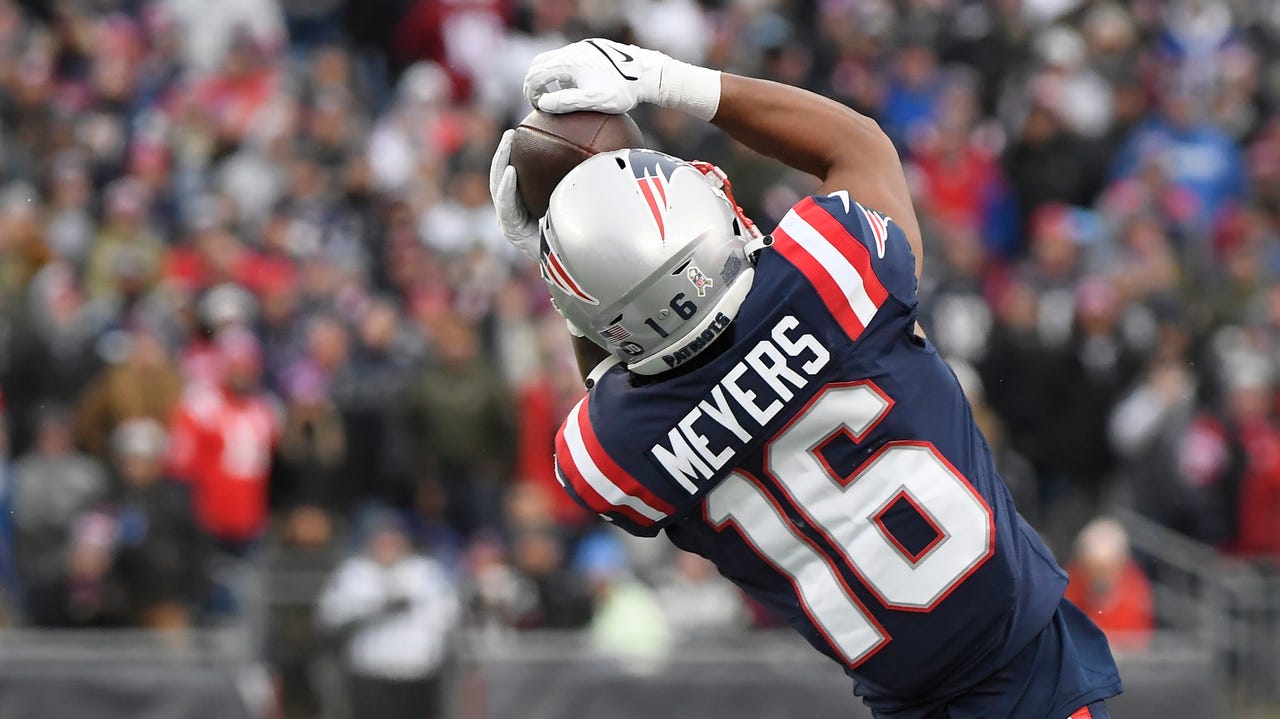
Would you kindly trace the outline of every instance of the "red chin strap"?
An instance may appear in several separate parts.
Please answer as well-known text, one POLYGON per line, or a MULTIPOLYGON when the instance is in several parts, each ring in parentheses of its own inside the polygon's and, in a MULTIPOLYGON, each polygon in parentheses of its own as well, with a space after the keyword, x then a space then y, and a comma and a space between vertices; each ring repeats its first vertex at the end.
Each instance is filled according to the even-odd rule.
POLYGON ((754 222, 746 216, 734 197, 731 188, 731 183, 726 174, 717 166, 711 163, 703 161, 690 161, 689 164, 710 178, 719 183, 720 188, 730 203, 738 220, 742 225, 750 239, 756 239, 762 237, 762 233, 757 228, 754 222))

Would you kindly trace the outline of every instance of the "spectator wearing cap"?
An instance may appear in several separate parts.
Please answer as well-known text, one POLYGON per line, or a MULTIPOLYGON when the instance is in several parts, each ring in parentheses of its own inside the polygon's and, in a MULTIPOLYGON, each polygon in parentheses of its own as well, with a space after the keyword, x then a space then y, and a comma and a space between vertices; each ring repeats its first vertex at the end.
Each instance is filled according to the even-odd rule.
POLYGON ((215 384, 190 386, 181 399, 171 425, 170 466, 175 477, 191 483, 199 524, 229 553, 240 556, 250 550, 266 524, 268 489, 273 453, 280 435, 280 420, 274 399, 260 388, 262 361, 260 345, 251 332, 239 327, 228 327, 216 334, 215 341, 220 376, 215 384))
POLYGON ((1228 387, 1226 402, 1226 428, 1242 451, 1244 461, 1239 479, 1238 502, 1238 522, 1235 539, 1230 546, 1236 553, 1277 561, 1280 557, 1280 427, 1275 418, 1275 389, 1271 370, 1264 358, 1256 357, 1233 368, 1226 380, 1228 387))
POLYGON ((1154 625, 1154 609, 1151 584, 1130 555, 1128 535, 1123 526, 1113 519, 1101 518, 1089 523, 1080 533, 1076 541, 1074 558, 1067 568, 1070 578, 1065 597, 1086 613, 1103 630, 1113 647, 1120 649, 1141 650, 1148 645, 1154 625))
POLYGON ((114 298, 119 295, 121 281, 133 281, 147 289, 157 279, 164 250, 163 242, 147 227, 147 200, 143 186, 134 178, 126 177, 113 182, 106 190, 106 205, 104 222, 90 250, 87 262, 87 276, 86 287, 90 297, 94 299, 114 298))
POLYGON ((1141 369, 1142 349, 1134 345, 1121 324, 1125 308, 1112 281, 1094 275, 1080 282, 1076 289, 1073 328, 1068 344, 1048 356, 1050 382, 1044 395, 1048 406, 1055 408, 1046 419, 1046 433, 1041 455, 1050 491, 1060 506, 1048 519, 1056 526, 1048 530, 1057 547, 1064 547, 1090 517, 1095 516, 1114 489, 1115 455, 1107 440, 1107 425, 1097 418, 1106 416, 1141 369))
POLYGON ((30 584, 27 590, 30 620, 39 627, 98 628, 128 626, 131 618, 127 592, 115 569, 115 552, 117 544, 117 526, 111 514, 105 511, 95 510, 79 515, 69 527, 68 538, 57 573, 30 584))
POLYGON ((299 363, 290 368, 284 378, 285 417, 278 455, 279 466, 273 478, 279 484, 271 488, 274 504, 286 508, 310 507, 322 512, 339 513, 353 494, 344 484, 345 475, 342 470, 346 464, 348 442, 342 417, 328 395, 328 382, 320 370, 310 363, 299 363))
POLYGON ((153 419, 143 418, 125 421, 112 433, 112 451, 118 487, 112 506, 117 527, 116 571, 127 595, 136 623, 148 628, 164 630, 186 629, 193 624, 195 608, 204 597, 208 586, 208 542, 196 524, 189 486, 163 476, 167 437, 163 425, 153 419))
POLYGON ((1047 203, 1086 206, 1092 204, 1105 176, 1105 157, 1097 143, 1074 132, 1065 125, 1052 103, 1034 96, 1028 109, 1003 157, 1005 171, 1019 205, 1020 216, 1026 224, 1037 208, 1047 203))
POLYGON ((1123 472, 1128 481, 1134 510, 1175 531, 1208 543, 1219 543, 1225 539, 1233 521, 1234 507, 1223 491, 1225 477, 1233 472, 1233 458, 1216 422, 1211 424, 1198 415, 1196 377, 1190 372, 1184 356, 1172 355, 1155 360, 1135 385, 1115 406, 1108 423, 1109 438, 1122 462, 1123 472))
POLYGON ((18 569, 22 580, 32 586, 46 584, 62 572, 67 549, 68 533, 77 516, 104 501, 109 490, 104 469, 97 461, 76 451, 68 415, 62 409, 46 408, 39 416, 33 451, 19 458, 13 468, 12 508, 14 515, 18 569))
POLYGON ((322 628, 340 640, 351 691, 352 715, 357 719, 434 719, 444 716, 440 671, 448 651, 448 643, 458 621, 459 606, 455 587, 441 566, 431 559, 413 551, 402 516, 380 506, 366 509, 360 521, 361 539, 359 552, 338 566, 320 596, 316 619, 322 628))
POLYGON ((1163 158, 1162 164, 1173 186, 1188 191, 1195 198, 1197 208, 1196 221, 1201 228, 1208 228, 1231 203, 1242 201, 1247 191, 1247 181, 1242 153, 1232 138, 1211 122, 1202 101, 1186 84, 1169 83, 1165 89, 1161 105, 1161 113, 1138 127, 1130 137, 1112 166, 1112 177, 1123 178, 1137 174, 1152 158, 1163 158))
POLYGON ((0 189, 0 296, 11 300, 16 299, 51 258, 46 241, 44 229, 39 220, 40 197, 34 187, 22 182, 14 182, 0 189))
POLYGON ((405 429, 406 404, 403 398, 421 362, 423 351, 422 339, 403 322, 399 308, 385 297, 370 301, 357 320, 348 355, 332 375, 332 394, 347 432, 349 452, 345 466, 345 476, 359 477, 363 493, 405 506, 413 500, 412 451, 405 429))
POLYGON ((53 159, 48 203, 45 212, 49 246, 55 255, 65 260, 79 264, 84 258, 93 244, 96 224, 91 212, 93 192, 82 153, 75 150, 66 150, 53 159))
POLYGON ((680 642, 694 642, 707 639, 730 638, 740 635, 747 628, 748 616, 746 604, 740 591, 730 582, 719 574, 710 561, 698 555, 681 551, 674 555, 671 567, 662 572, 656 583, 655 589, 674 637, 680 642))
POLYGON ((447 515, 454 528, 465 535, 497 522, 502 500, 514 460, 516 436, 510 397, 500 374, 481 357, 480 339, 474 326, 455 313, 438 320, 431 337, 435 366, 422 373, 411 387, 410 407, 411 435, 423 481, 443 485, 447 498, 447 515))

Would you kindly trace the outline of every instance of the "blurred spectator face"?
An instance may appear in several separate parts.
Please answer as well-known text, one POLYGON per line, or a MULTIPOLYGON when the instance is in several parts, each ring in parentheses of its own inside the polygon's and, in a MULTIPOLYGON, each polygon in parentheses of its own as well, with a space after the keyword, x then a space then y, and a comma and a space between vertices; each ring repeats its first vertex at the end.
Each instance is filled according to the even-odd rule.
POLYGON ((392 566, 408 555, 411 547, 407 537, 401 529, 389 525, 380 528, 373 532, 367 543, 367 550, 370 556, 374 561, 383 566, 392 566))
POLYGON ((1130 249, 1140 256, 1149 256, 1162 253, 1169 248, 1169 239, 1164 230, 1154 217, 1144 216, 1136 219, 1126 227, 1123 238, 1124 244, 1130 249))
POLYGON ((127 485, 137 488, 148 486, 161 479, 168 435, 160 424, 150 419, 130 420, 120 425, 113 434, 112 444, 116 457, 116 464, 120 477, 127 485))
POLYGON ((1229 378, 1233 383, 1228 395, 1228 405, 1231 416, 1237 423, 1246 424, 1267 420, 1270 414, 1272 398, 1270 384, 1260 377, 1250 377, 1248 378, 1229 378))
POLYGON ((512 488, 507 500, 507 521, 511 527, 519 529, 532 529, 546 526, 554 521, 554 513, 551 499, 540 486, 530 483, 519 483, 512 488))
POLYGON ((559 569, 563 562, 563 551, 559 541, 551 532, 541 531, 529 531, 521 533, 515 538, 512 553, 515 566, 529 576, 537 577, 549 575, 559 569))
POLYGON ((1140 82, 1123 80, 1114 85, 1113 100, 1116 124, 1121 127, 1129 127, 1137 123, 1147 111, 1149 103, 1146 90, 1140 82))
POLYGON ((83 163, 78 157, 70 156, 64 156, 55 161, 55 165, 51 190, 51 204, 60 208, 82 207, 88 203, 91 197, 91 191, 88 175, 83 163))
POLYGON ((290 171, 289 196, 297 200, 303 200, 317 198, 323 194, 328 184, 328 177, 329 173, 312 159, 307 157, 299 157, 293 164, 290 171))
POLYGON ((217 337, 218 352, 224 368, 225 385, 234 393, 243 394, 256 390, 262 373, 262 358, 261 349, 255 337, 247 330, 237 327, 232 327, 220 331, 217 337))
POLYGON ((310 132, 313 138, 327 145, 338 146, 345 143, 349 126, 349 114, 347 100, 337 93, 330 93, 320 97, 317 101, 311 117, 310 132))
POLYGON ((92 513, 78 519, 72 529, 68 552, 68 561, 67 570, 72 582, 95 582, 103 578, 111 568, 113 560, 115 527, 112 519, 104 514, 92 513))
POLYGON ((1131 49, 1137 39, 1136 31, 1130 16, 1119 4, 1107 2, 1095 5, 1086 15, 1083 29, 1088 47, 1091 55, 1111 55, 1123 53, 1131 49))
POLYGON ((327 46, 317 50, 312 56, 311 63, 311 73, 313 81, 318 87, 329 87, 346 88, 350 83, 350 59, 348 54, 343 48, 336 46, 327 46))
POLYGON ((1036 102, 1031 109, 1024 123, 1022 130, 1022 143, 1033 146, 1046 143, 1059 135, 1062 130, 1062 125, 1054 111, 1045 104, 1036 102))
POLYGON ((394 305, 386 302, 378 302, 371 306, 361 319, 359 325, 360 342, 367 348, 374 350, 384 350, 390 347, 394 341, 399 323, 399 316, 398 311, 394 305))
POLYGON ((33 106, 47 103, 52 89, 53 67, 52 59, 44 52, 31 51, 18 62, 16 82, 13 86, 16 90, 15 99, 20 105, 33 106))
POLYGON ((201 232, 196 239, 197 248, 209 271, 211 276, 219 280, 227 280, 234 276, 235 270, 244 250, 236 236, 227 230, 220 227, 214 227, 201 232))
POLYGON ((1121 299, 1115 287, 1109 280, 1099 277, 1093 277, 1082 281, 1077 289, 1077 317, 1085 334, 1108 334, 1114 329, 1121 303, 1121 299))
POLYGON ((455 368, 471 364, 478 357, 479 347, 475 329, 463 318, 456 316, 449 316, 438 321, 433 333, 434 347, 437 359, 445 366, 455 368))
POLYGON ((340 322, 332 318, 318 318, 312 323, 308 335, 308 355, 323 371, 330 372, 336 371, 346 363, 348 355, 348 343, 347 332, 340 322))
POLYGON ((242 77, 251 73, 260 67, 262 59, 262 54, 253 38, 247 33, 242 32, 232 42, 225 57, 222 71, 224 75, 233 78, 242 77))
POLYGON ((1001 321, 1010 328, 1021 331, 1031 331, 1035 329, 1038 320, 1039 306, 1037 295, 1032 287, 1022 282, 1014 282, 1004 290, 1000 297, 996 308, 1001 321))
POLYGON ((62 412, 58 410, 52 410, 46 412, 40 419, 35 443, 38 451, 41 455, 50 457, 61 456, 70 452, 73 446, 71 430, 68 417, 62 412))
POLYGON ((458 173, 454 180, 455 196, 460 204, 466 207, 481 207, 490 202, 487 175, 477 171, 468 170, 458 173))
POLYGON ((936 66, 936 57, 933 49, 927 45, 917 44, 905 48, 899 53, 898 64, 901 81, 910 88, 922 88, 932 81, 935 76, 936 66))
POLYGON ((137 329, 130 336, 130 350, 128 361, 132 367, 142 369, 155 369, 167 367, 169 363, 168 350, 159 336, 145 329, 137 329))
POLYGON ((1091 586, 1101 591, 1115 583, 1124 571, 1130 559, 1128 536, 1123 527, 1113 519, 1096 519, 1084 528, 1079 536, 1076 546, 1077 560, 1091 586))
POLYGON ((326 545, 332 537, 332 520, 327 512, 319 508, 307 506, 294 509, 288 516, 285 528, 285 540, 294 547, 318 547, 326 545))
POLYGON ((577 12, 576 0, 538 0, 532 4, 534 29, 539 34, 545 33, 562 32, 574 18, 577 12))
POLYGON ((1049 275, 1060 275, 1070 273, 1076 265, 1078 255, 1076 243, 1070 232, 1068 212, 1067 208, 1054 206, 1040 209, 1033 219, 1032 255, 1037 265, 1049 275))

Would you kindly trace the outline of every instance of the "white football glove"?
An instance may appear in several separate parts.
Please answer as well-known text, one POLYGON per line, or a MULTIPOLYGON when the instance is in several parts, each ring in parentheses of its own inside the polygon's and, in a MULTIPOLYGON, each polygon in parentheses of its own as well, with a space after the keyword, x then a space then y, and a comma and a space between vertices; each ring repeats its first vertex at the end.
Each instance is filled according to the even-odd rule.
POLYGON ((538 109, 552 113, 591 111, 619 114, 627 112, 642 102, 680 110, 706 121, 714 117, 720 100, 720 72, 677 61, 659 52, 594 37, 542 53, 532 61, 524 82, 525 97, 538 109))
POLYGON ((492 161, 489 182, 492 200, 496 211, 500 229, 507 238, 534 261, 538 260, 539 249, 538 245, 539 231, 537 220, 525 206, 518 193, 516 170, 510 163, 511 147, 515 131, 510 129, 503 134, 492 161))

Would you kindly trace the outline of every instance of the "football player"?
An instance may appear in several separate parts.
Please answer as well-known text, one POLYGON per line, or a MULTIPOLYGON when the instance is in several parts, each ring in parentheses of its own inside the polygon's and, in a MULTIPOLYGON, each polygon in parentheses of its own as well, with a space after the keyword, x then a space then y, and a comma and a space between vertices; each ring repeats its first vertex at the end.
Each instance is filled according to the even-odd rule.
POLYGON ((716 168, 639 148, 599 154, 578 165, 555 188, 547 215, 536 222, 519 202, 507 135, 494 160, 491 187, 505 234, 538 260, 551 295, 575 335, 589 393, 571 412, 556 438, 556 471, 568 494, 629 533, 652 536, 663 530, 678 547, 707 557, 729 578, 843 667, 877 718, 1105 719, 1104 700, 1122 691, 1106 638, 1083 613, 1062 598, 1067 576, 1013 505, 954 375, 916 324, 921 235, 896 149, 873 121, 827 98, 796 88, 692 66, 650 50, 593 38, 542 54, 532 62, 523 89, 534 106, 551 113, 588 110, 622 114, 644 101, 710 121, 744 144, 821 179, 820 192, 797 203, 770 234, 761 235, 734 204, 724 177, 716 168))

